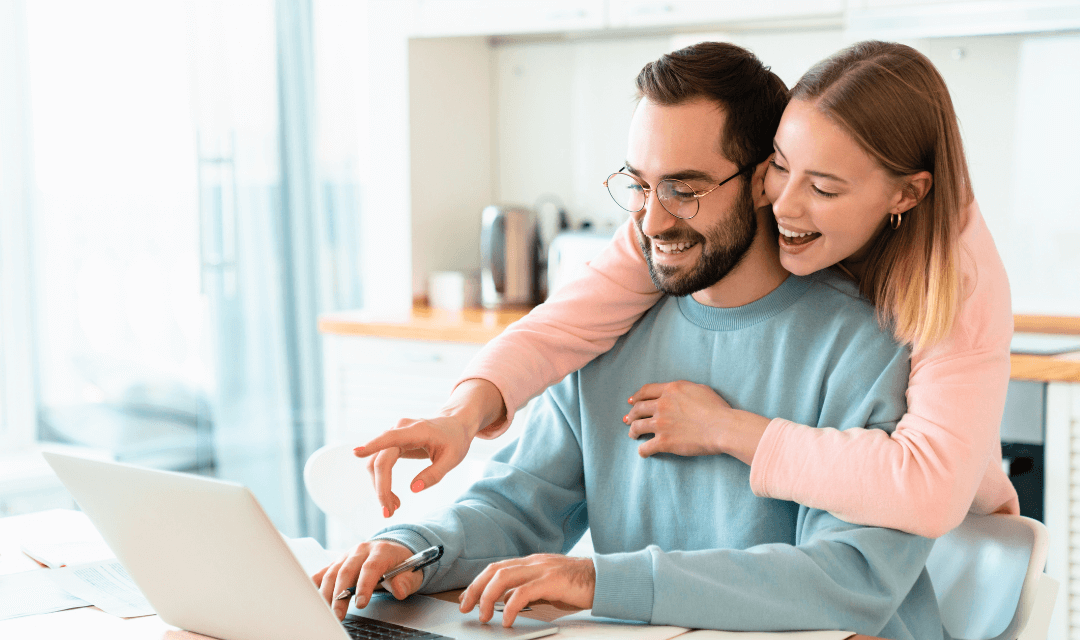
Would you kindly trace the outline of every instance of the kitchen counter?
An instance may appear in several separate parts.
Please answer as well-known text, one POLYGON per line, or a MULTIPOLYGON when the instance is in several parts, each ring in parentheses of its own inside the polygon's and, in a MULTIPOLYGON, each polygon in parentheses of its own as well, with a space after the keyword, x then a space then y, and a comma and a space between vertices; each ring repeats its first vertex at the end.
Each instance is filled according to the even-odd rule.
MULTIPOLYGON (((480 344, 486 343, 528 312, 528 307, 495 310, 469 309, 458 312, 434 310, 419 302, 407 316, 388 317, 361 311, 336 312, 320 316, 318 324, 319 331, 324 334, 365 336, 480 344)), ((1080 351, 1060 355, 1050 356, 1013 354, 1011 358, 1011 379, 1049 382, 1080 382, 1080 351)), ((1039 333, 1080 336, 1080 318, 1047 316, 1016 315, 1014 319, 1016 332, 1039 333)))
MULTIPOLYGON (((1029 380, 1047 382, 1080 382, 1080 351, 1051 356, 1011 354, 1011 378, 1018 380, 1029 380)), ((1080 317, 1039 316, 1029 315, 1014 315, 1014 331, 1019 332, 1080 336, 1080 317)))
POLYGON ((422 303, 416 303, 408 316, 389 317, 362 311, 346 311, 326 314, 319 316, 318 325, 319 333, 337 335, 349 335, 480 344, 484 344, 501 333, 507 326, 527 314, 531 307, 521 307, 493 310, 472 308, 457 312, 433 309, 422 303))

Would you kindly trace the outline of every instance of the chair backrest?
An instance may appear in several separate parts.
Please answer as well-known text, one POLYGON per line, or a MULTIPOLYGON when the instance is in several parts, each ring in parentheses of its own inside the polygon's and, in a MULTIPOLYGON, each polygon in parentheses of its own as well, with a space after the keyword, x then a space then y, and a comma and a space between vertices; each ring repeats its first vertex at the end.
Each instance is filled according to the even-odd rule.
POLYGON ((1047 550, 1047 531, 1042 523, 1026 517, 1007 515, 968 515, 960 526, 937 540, 927 562, 927 569, 935 589, 944 626, 951 636, 958 640, 1014 640, 1025 625, 1031 612, 1039 577, 1045 565, 1047 550))

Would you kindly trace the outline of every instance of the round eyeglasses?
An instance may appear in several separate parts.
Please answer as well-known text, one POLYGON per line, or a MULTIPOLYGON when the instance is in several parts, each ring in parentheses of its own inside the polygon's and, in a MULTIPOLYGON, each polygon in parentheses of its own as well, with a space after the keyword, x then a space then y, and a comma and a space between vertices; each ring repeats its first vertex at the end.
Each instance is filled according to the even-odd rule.
MULTIPOLYGON (((676 179, 665 179, 660 181, 655 188, 657 198, 665 210, 676 218, 690 219, 697 215, 699 208, 699 199, 705 196, 755 166, 749 165, 740 169, 733 175, 717 184, 707 191, 698 192, 684 182, 676 179)), ((645 206, 650 192, 654 190, 645 187, 637 177, 622 171, 617 171, 609 176, 603 183, 614 201, 622 208, 632 213, 640 212, 645 206)))

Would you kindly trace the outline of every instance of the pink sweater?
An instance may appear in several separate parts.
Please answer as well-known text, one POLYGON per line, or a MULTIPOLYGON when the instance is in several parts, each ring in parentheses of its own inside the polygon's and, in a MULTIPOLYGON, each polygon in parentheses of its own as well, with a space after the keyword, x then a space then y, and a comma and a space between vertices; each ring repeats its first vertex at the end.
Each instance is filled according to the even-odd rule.
MULTIPOLYGON (((972 204, 960 237, 963 254, 962 270, 966 297, 952 333, 934 348, 913 351, 907 398, 908 410, 892 434, 877 430, 814 428, 774 417, 762 437, 751 466, 751 489, 759 496, 788 500, 829 512, 852 523, 893 528, 935 538, 954 528, 968 513, 1020 513, 1016 492, 1001 466, 999 431, 1010 370, 1009 345, 1013 328, 1009 287, 1005 269, 976 203, 972 204)), ((508 419, 481 432, 481 437, 494 438, 506 430, 514 408, 608 349, 660 296, 650 279, 632 226, 628 221, 575 284, 566 286, 488 344, 467 367, 462 379, 483 378, 498 386, 509 411, 508 419)))

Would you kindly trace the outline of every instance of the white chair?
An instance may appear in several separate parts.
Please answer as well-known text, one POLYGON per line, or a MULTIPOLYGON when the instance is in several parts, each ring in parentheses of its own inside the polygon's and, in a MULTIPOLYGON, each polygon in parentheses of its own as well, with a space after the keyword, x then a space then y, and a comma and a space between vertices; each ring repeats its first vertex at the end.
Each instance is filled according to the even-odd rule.
POLYGON ((1047 637, 1049 621, 1058 587, 1058 582, 1043 573, 1047 554, 1048 538, 1046 528, 1042 523, 1027 517, 1006 515, 969 515, 956 529, 937 540, 927 562, 927 568, 935 589, 944 626, 952 637, 959 640, 1043 640, 1047 637))

